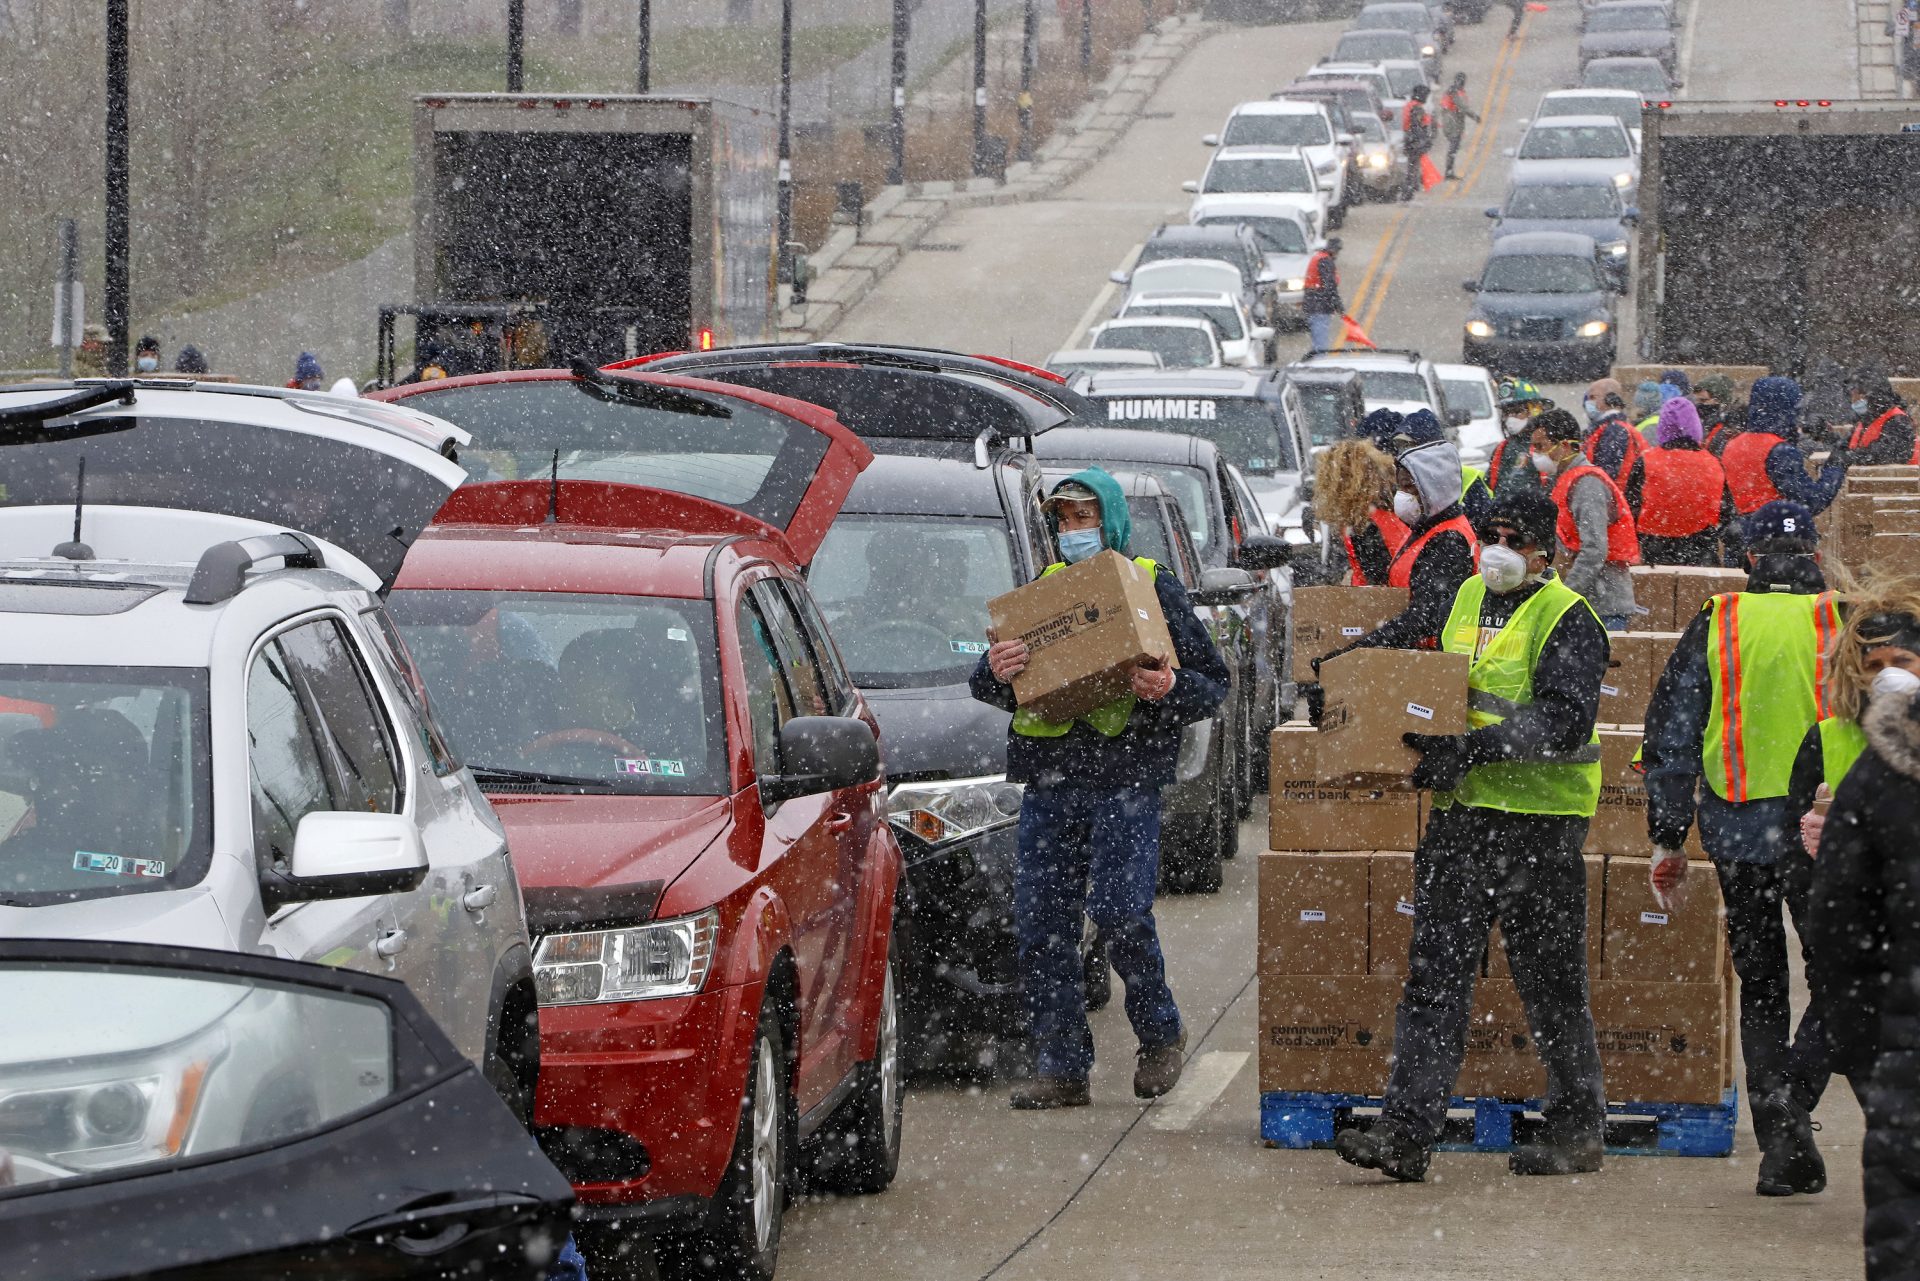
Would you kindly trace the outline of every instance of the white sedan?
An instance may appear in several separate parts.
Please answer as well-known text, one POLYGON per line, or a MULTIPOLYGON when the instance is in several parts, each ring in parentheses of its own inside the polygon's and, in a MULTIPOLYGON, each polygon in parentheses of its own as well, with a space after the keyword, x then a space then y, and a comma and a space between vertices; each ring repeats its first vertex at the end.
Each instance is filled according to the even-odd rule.
POLYGON ((1183 190, 1196 196, 1189 213, 1191 222, 1207 221, 1213 204, 1257 194, 1294 206, 1307 216, 1315 236, 1325 236, 1328 227, 1330 192, 1318 182, 1313 166, 1301 148, 1245 147, 1221 147, 1213 156, 1201 180, 1182 183, 1183 190))
POLYGON ((1247 368, 1261 367, 1271 363, 1270 344, 1275 332, 1271 327, 1255 325, 1239 296, 1220 292, 1147 292, 1129 294, 1119 314, 1120 319, 1179 316, 1205 321, 1213 326, 1220 343, 1223 364, 1247 368))

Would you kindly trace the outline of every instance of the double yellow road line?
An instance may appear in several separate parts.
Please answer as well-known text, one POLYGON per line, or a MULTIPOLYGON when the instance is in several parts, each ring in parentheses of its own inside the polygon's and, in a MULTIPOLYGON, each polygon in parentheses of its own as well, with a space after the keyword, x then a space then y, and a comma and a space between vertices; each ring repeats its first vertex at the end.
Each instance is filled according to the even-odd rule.
MULTIPOLYGON (((1453 186, 1443 185, 1432 198, 1432 203, 1445 203, 1471 193, 1491 159, 1498 136, 1497 124, 1510 96, 1520 50, 1535 14, 1528 10, 1517 33, 1503 38, 1488 85, 1486 104, 1462 154, 1462 176, 1453 186)), ((1407 203, 1392 220, 1385 235, 1379 241, 1358 286, 1349 312, 1370 335, 1413 237, 1407 234, 1419 201, 1407 203)), ((1342 338, 1333 343, 1336 348, 1345 344, 1342 338)))

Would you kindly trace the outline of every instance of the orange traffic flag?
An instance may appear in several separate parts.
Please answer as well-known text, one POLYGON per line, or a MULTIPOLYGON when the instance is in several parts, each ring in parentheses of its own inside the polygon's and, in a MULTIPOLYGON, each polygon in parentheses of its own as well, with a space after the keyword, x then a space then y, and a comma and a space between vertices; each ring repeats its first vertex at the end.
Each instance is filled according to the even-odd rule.
POLYGON ((1537 13, 1543 13, 1548 11, 1548 6, 1544 3, 1534 2, 1525 4, 1526 11, 1537 13))
POLYGON ((1370 349, 1377 349, 1375 344, 1360 324, 1349 315, 1342 315, 1344 331, 1343 338, 1345 343, 1370 349))
POLYGON ((1430 190, 1444 181, 1443 174, 1428 154, 1422 153, 1420 161, 1420 173, 1423 190, 1430 190))

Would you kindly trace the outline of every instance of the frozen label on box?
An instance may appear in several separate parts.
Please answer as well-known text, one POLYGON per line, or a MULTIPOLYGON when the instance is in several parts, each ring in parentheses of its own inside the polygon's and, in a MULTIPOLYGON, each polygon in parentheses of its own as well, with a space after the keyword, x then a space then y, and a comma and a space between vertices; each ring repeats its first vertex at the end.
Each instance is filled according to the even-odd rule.
POLYGON ((1603 683, 1600 687, 1601 694, 1609 696, 1618 696, 1621 692, 1619 688, 1609 685, 1603 683))
POLYGON ((1326 913, 1322 910, 1307 909, 1300 912, 1300 922, 1305 923, 1324 923, 1327 918, 1326 913))
POLYGON ((1425 720, 1431 721, 1436 717, 1433 709, 1410 701, 1406 706, 1406 713, 1425 720))
POLYGON ((1364 634, 1364 629, 1360 627, 1350 626, 1343 626, 1339 628, 1339 634, 1343 637, 1358 637, 1364 634))
POLYGON ((163 878, 167 871, 167 865, 163 860, 134 858, 104 853, 85 851, 76 851, 72 869, 111 875, 150 878, 163 878))
POLYGON ((1136 612, 1141 620, 1146 621, 1150 620, 1150 616, 1147 611, 1140 609, 1136 609, 1136 612))
POLYGON ((1664 926, 1669 924, 1669 914, 1644 910, 1640 915, 1640 923, 1647 925, 1655 925, 1664 926))
POLYGON ((622 774, 667 777, 685 777, 685 762, 678 759, 656 758, 616 758, 615 765, 617 772, 622 774))
POLYGON ((970 640, 953 639, 949 641, 951 650, 955 653, 965 655, 975 655, 984 654, 989 647, 987 642, 970 640))
POLYGON ((1414 904, 1404 899, 1398 899, 1395 905, 1395 909, 1398 914, 1409 916, 1413 916, 1415 912, 1414 904))

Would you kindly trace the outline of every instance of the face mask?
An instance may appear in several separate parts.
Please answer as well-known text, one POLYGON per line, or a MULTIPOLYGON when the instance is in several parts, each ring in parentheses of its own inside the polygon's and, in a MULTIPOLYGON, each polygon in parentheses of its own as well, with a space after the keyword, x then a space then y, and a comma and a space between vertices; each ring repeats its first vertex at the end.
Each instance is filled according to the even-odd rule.
POLYGON ((1598 421, 1602 414, 1601 406, 1589 398, 1583 401, 1583 409, 1590 422, 1598 421))
POLYGON ((1503 545, 1494 544, 1484 547, 1481 552, 1479 567, 1481 576, 1488 589, 1497 594, 1505 594, 1517 589, 1526 579, 1528 562, 1527 558, 1503 545))
POLYGON ((1899 667, 1887 667, 1878 672, 1871 682, 1870 693, 1872 698, 1894 700, 1912 697, 1915 692, 1920 690, 1920 675, 1899 667))
POLYGON ((151 372, 156 370, 159 364, 157 357, 145 356, 140 356, 136 362, 137 369, 142 372, 151 372))
POLYGON ((1559 463, 1551 454, 1538 451, 1531 451, 1530 458, 1537 472, 1544 477, 1551 477, 1558 473, 1559 463))
POLYGON ((1102 533, 1096 529, 1063 531, 1058 535, 1059 550, 1064 560, 1070 564, 1080 563, 1101 551, 1103 546, 1102 533))
POLYGON ((1863 415, 1867 413, 1869 407, 1868 402, 1864 399, 1856 399, 1850 402, 1850 406, 1853 412, 1857 415, 1863 415))
POLYGON ((1531 421, 1526 415, 1509 415, 1503 419, 1506 432, 1509 436, 1515 436, 1527 429, 1531 421))
POLYGON ((1394 494, 1393 508, 1395 514, 1404 524, 1413 525, 1423 519, 1425 514, 1418 496, 1403 491, 1399 491, 1394 494))

